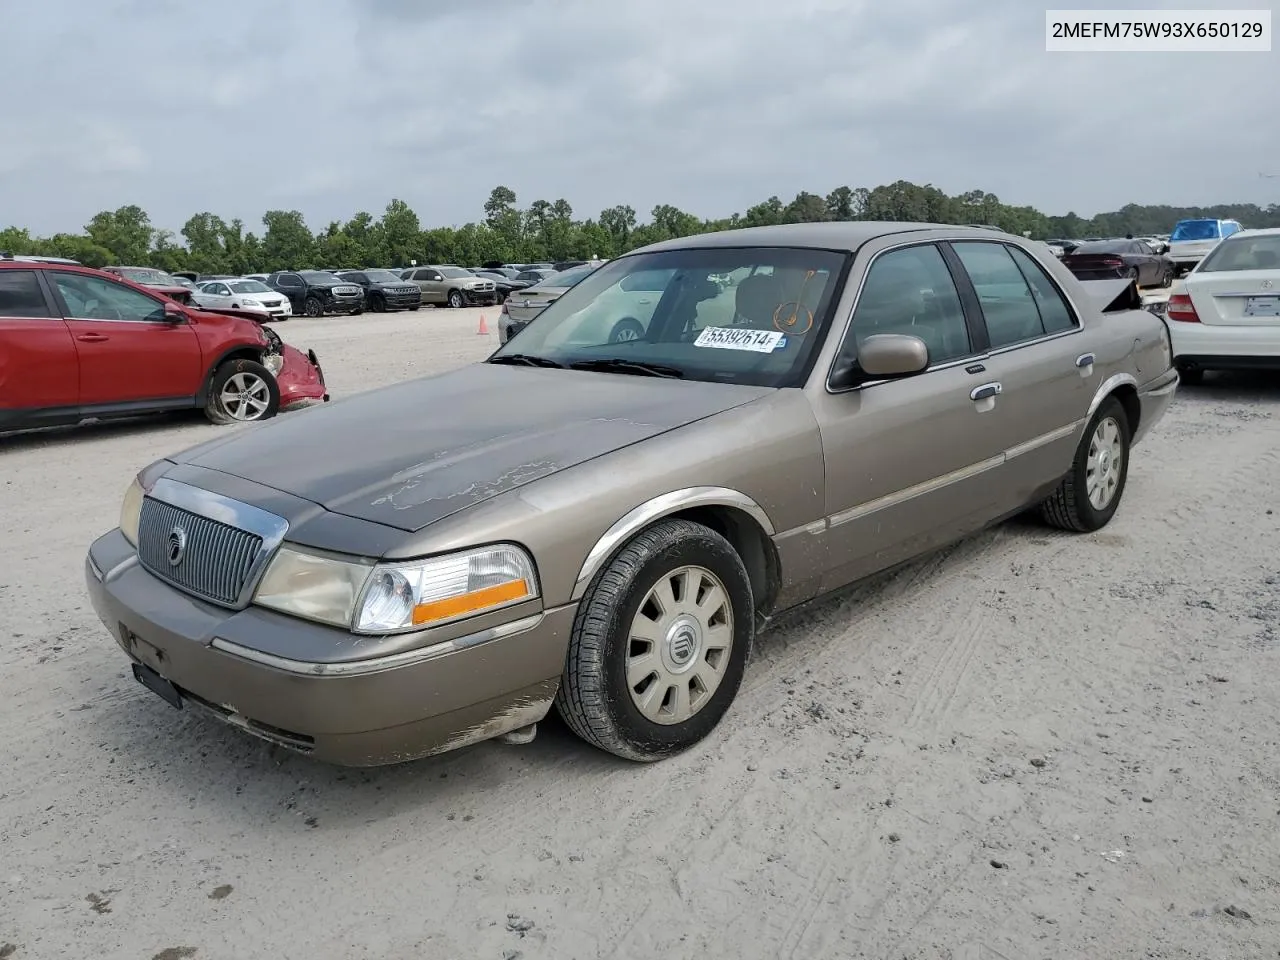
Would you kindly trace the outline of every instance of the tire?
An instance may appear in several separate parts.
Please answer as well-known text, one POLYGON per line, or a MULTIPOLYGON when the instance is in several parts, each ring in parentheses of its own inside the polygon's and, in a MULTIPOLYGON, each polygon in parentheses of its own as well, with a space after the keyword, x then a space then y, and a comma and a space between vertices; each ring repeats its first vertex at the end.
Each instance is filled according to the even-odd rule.
POLYGON ((1176 271, 1172 268, 1165 268, 1162 274, 1160 287, 1165 288, 1169 288, 1173 284, 1176 271))
POLYGON ((369 298, 368 303, 368 307, 372 313, 383 313, 387 311, 387 307, 385 299, 379 296, 374 296, 369 298))
POLYGON ((1055 492, 1041 504, 1041 516, 1050 525, 1073 532, 1093 532, 1105 526, 1116 512, 1124 492, 1129 464, 1131 429, 1126 412, 1117 398, 1112 396, 1104 400, 1086 428, 1069 472, 1055 492), (1093 500, 1094 488, 1090 487, 1091 459, 1095 462, 1092 471, 1109 491, 1109 496, 1099 504, 1093 500), (1107 454, 1100 463, 1094 454, 1095 445, 1102 447, 1098 452, 1107 454), (1103 432, 1108 423, 1114 432, 1103 432))
POLYGON ((1130 267, 1125 271, 1124 278, 1132 280, 1136 282, 1140 279, 1140 271, 1138 267, 1130 267))
POLYGON ((206 416, 213 423, 218 425, 240 422, 256 422, 274 417, 278 413, 280 401, 279 386, 274 376, 261 364, 252 360, 240 358, 226 361, 214 371, 205 405, 206 416), (252 399, 238 403, 229 398, 237 387, 243 387, 242 393, 249 393, 252 399))
POLYGON ((318 318, 323 316, 324 312, 323 305, 319 299, 315 297, 308 297, 304 302, 303 313, 310 318, 318 318))
POLYGON ((409 307, 410 312, 415 312, 419 310, 421 306, 417 305, 413 305, 409 307))
POLYGON ((1179 380, 1180 385, 1191 386, 1199 386, 1203 384, 1205 372, 1203 368, 1195 367, 1178 367, 1179 380))
POLYGON ((618 321, 610 331, 608 342, 613 343, 627 342, 641 339, 645 333, 645 328, 639 321, 633 318, 627 317, 618 321))
POLYGON ((460 291, 454 290, 449 292, 447 300, 449 308, 457 309, 464 306, 464 298, 460 291))
POLYGON ((654 762, 695 745, 717 726, 738 692, 751 651, 755 628, 754 600, 750 581, 741 558, 727 540, 709 528, 684 520, 663 520, 634 536, 595 578, 579 606, 571 634, 565 670, 554 704, 571 730, 590 745, 635 762, 654 762), (718 587, 724 598, 709 615, 682 612, 679 603, 664 616, 649 598, 664 580, 674 596, 670 580, 679 570, 698 595, 718 587), (634 686, 627 681, 628 660, 637 656, 644 641, 636 637, 636 624, 646 624, 656 639, 649 647, 653 671, 641 677, 644 668, 633 662, 634 686), (676 690, 683 687, 687 703, 695 681, 702 686, 698 703, 684 719, 663 709, 680 705, 676 690), (648 713, 642 711, 639 701, 650 695, 648 713))

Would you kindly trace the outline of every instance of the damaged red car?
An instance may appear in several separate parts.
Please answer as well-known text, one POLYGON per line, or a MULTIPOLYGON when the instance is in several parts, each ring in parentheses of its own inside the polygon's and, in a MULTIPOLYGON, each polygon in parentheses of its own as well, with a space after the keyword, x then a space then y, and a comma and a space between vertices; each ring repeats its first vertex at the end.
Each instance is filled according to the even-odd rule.
POLYGON ((234 310, 208 310, 177 303, 164 294, 111 273, 78 266, 20 260, 0 254, 0 430, 13 430, 198 408, 214 423, 250 422, 268 419, 284 408, 306 400, 329 400, 323 374, 313 350, 305 353, 288 345, 251 313, 234 310))

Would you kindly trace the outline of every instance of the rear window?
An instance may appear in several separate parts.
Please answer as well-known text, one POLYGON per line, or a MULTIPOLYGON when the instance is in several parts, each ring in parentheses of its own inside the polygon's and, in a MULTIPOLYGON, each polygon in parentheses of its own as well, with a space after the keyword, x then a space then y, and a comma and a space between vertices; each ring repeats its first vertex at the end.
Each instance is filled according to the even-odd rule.
POLYGON ((48 317, 49 313, 34 271, 0 269, 0 316, 11 317, 48 317))
POLYGON ((1181 220, 1175 227, 1170 237, 1170 242, 1213 240, 1218 239, 1222 235, 1219 221, 1211 219, 1181 220))
POLYGON ((1231 272, 1255 270, 1275 270, 1280 268, 1280 234, 1253 235, 1236 235, 1224 240, 1207 255, 1197 269, 1196 273, 1217 272, 1231 272))

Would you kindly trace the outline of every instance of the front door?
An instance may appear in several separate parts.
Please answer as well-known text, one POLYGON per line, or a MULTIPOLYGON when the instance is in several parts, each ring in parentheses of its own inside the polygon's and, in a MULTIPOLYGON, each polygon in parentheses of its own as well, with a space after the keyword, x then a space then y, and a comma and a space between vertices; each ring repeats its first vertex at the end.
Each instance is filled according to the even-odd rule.
POLYGON ((925 372, 900 379, 860 382, 836 392, 815 393, 813 401, 820 428, 826 462, 829 568, 822 589, 833 589, 937 547, 983 527, 994 515, 999 496, 996 486, 1003 458, 1000 441, 992 426, 992 415, 1003 399, 984 389, 989 381, 975 357, 983 347, 963 309, 951 269, 936 244, 922 243, 889 248, 873 254, 841 351, 856 354, 859 343, 869 335, 890 333, 917 336, 929 347, 930 368, 925 372))
POLYGON ((68 411, 79 404, 78 361, 75 346, 66 323, 50 305, 35 270, 3 269, 0 273, 0 424, 29 416, 38 411, 68 411))
MULTIPOLYGON (((1100 368, 1118 356, 1095 356, 1077 315, 1052 279, 1028 254, 1015 245, 993 241, 952 241, 950 245, 965 270, 960 282, 970 281, 977 296, 990 349, 983 361, 988 379, 1001 384, 1000 403, 988 419, 1007 457, 1000 488, 1005 495, 1001 514, 1016 510, 1062 478, 1071 465, 1091 399, 1100 384, 1100 368)), ((1108 339, 1111 351, 1116 349, 1114 338, 1108 339)), ((1094 344, 1093 350, 1108 348, 1094 344)))
POLYGON ((204 372, 200 346, 189 322, 166 319, 163 300, 102 277, 60 271, 49 274, 64 304, 64 313, 79 359, 81 404, 88 416, 94 407, 112 407, 122 404, 191 400, 200 388, 204 372))

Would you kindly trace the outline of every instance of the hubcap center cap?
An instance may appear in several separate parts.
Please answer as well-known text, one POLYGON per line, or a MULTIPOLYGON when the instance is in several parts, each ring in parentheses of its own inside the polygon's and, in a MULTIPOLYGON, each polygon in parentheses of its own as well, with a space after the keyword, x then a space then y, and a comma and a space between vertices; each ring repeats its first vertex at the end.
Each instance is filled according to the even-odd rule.
POLYGON ((701 652, 702 644, 702 632, 700 624, 692 618, 683 616, 676 619, 667 630, 662 653, 668 669, 673 673, 680 673, 690 668, 696 662, 701 652))

